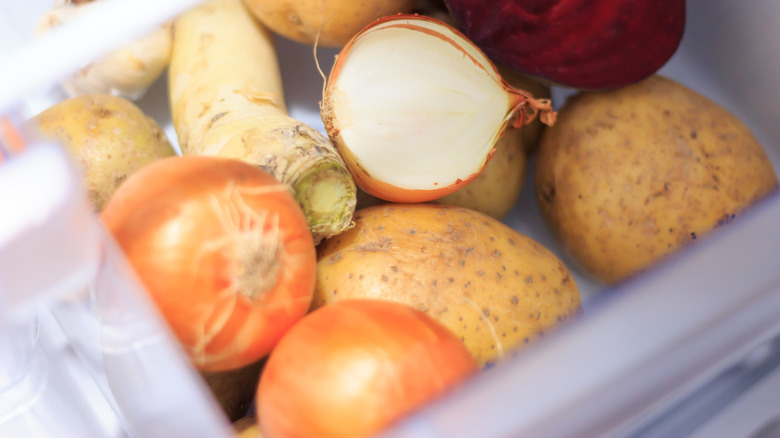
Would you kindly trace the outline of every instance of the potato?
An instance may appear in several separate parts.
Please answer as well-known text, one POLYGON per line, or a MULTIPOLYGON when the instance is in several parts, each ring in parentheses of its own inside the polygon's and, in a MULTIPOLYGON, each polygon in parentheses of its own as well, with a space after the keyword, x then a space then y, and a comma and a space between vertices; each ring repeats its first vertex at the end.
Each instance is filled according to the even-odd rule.
POLYGON ((255 17, 273 32, 300 43, 313 45, 319 33, 318 46, 340 48, 355 34, 374 20, 389 15, 412 12, 417 0, 371 0, 356 2, 345 0, 304 0, 292 1, 242 0, 255 17))
POLYGON ((499 220, 503 219, 516 204, 523 186, 527 161, 523 143, 526 128, 533 126, 528 125, 518 129, 510 129, 506 131, 496 144, 496 151, 481 174, 466 186, 451 194, 440 198, 436 202, 460 206, 478 211, 499 220))
POLYGON ((262 436, 259 425, 257 422, 257 418, 253 415, 248 415, 238 420, 233 423, 233 427, 236 433, 235 438, 261 438, 262 436))
POLYGON ((452 330, 463 342, 481 366, 486 366, 519 349, 579 310, 581 306, 579 291, 566 266, 543 246, 490 217, 468 209, 432 203, 424 204, 384 204, 362 209, 356 213, 354 228, 324 241, 318 249, 318 278, 312 306, 316 308, 340 300, 352 298, 374 298, 406 303, 426 312, 452 330))
POLYGON ((261 371, 264 361, 262 360, 241 368, 217 372, 201 372, 203 377, 228 418, 232 421, 237 421, 248 414, 250 405, 254 399, 261 371))
POLYGON ((81 167, 91 203, 97 211, 101 211, 110 197, 118 187, 130 174, 147 164, 164 157, 173 156, 176 152, 157 123, 134 104, 124 98, 101 94, 74 97, 53 105, 36 116, 32 120, 38 130, 44 137, 61 143, 81 167))
POLYGON ((541 140, 536 166, 535 183, 536 198, 545 221, 574 258, 597 278, 607 283, 614 283, 641 271, 719 226, 729 223, 746 207, 777 188, 777 177, 763 149, 745 125, 714 102, 683 86, 660 76, 654 76, 636 84, 612 91, 582 93, 566 102, 554 127, 547 129, 541 140))

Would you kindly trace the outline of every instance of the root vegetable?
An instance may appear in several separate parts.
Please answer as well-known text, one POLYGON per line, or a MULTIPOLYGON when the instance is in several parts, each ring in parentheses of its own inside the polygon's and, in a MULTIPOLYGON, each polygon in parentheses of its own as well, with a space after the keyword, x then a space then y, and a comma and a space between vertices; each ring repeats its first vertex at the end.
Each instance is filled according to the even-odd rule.
POLYGON ((57 103, 34 117, 31 121, 44 137, 57 141, 66 148, 82 170, 90 201, 97 211, 101 211, 112 195, 126 178, 139 169, 157 160, 176 155, 175 151, 158 124, 133 103, 123 98, 104 94, 79 96, 57 103))
POLYGON ((367 298, 405 303, 423 311, 449 328, 462 340, 482 367, 514 353, 580 310, 581 300, 577 287, 568 269, 556 256, 538 243, 490 217, 467 209, 437 204, 384 204, 359 210, 355 216, 355 227, 322 243, 318 248, 318 278, 312 307, 316 308, 352 298, 367 298))
MULTIPOLYGON (((139 100, 148 89, 162 74, 169 64, 172 44, 172 31, 170 23, 166 23, 147 34, 119 47, 80 69, 72 75, 62 81, 62 86, 67 95, 71 97, 89 94, 102 93, 116 95, 132 100, 139 100)), ((62 0, 40 17, 36 29, 36 34, 41 34, 61 25, 71 19, 97 1, 84 1, 62 0)))
POLYGON ((349 226, 355 206, 355 184, 336 149, 320 132, 289 116, 286 111, 278 63, 271 33, 256 23, 239 0, 211 0, 182 15, 175 23, 176 30, 169 74, 169 96, 174 125, 184 155, 207 155, 238 159, 266 170, 291 188, 304 213, 316 241, 343 231, 349 226))
POLYGON ((668 61, 676 51, 683 35, 685 24, 686 0, 503 0, 488 8, 480 0, 445 0, 448 9, 454 18, 458 28, 495 61, 558 84, 575 88, 592 89, 616 88, 636 82, 653 74, 668 61))
POLYGON ((258 413, 262 434, 269 438, 315 437, 320 438, 360 438, 370 436, 424 404, 452 389, 477 371, 474 360, 452 332, 425 314, 403 304, 368 300, 349 300, 321 308, 306 316, 285 335, 267 361, 258 390, 262 395, 258 403, 258 413))
POLYGON ((316 261, 315 247, 301 210, 286 187, 265 171, 237 160, 212 157, 187 156, 167 158, 148 165, 129 177, 111 199, 102 214, 102 220, 117 242, 154 301, 195 364, 203 371, 220 371, 243 367, 267 355, 285 331, 307 312, 314 288, 316 261))
POLYGON ((458 190, 477 177, 493 154, 496 141, 507 126, 519 126, 529 123, 538 112, 543 123, 553 124, 555 115, 548 99, 536 100, 527 92, 513 88, 501 78, 495 67, 472 43, 451 27, 430 17, 410 15, 397 15, 376 21, 356 35, 341 51, 329 75, 322 103, 322 117, 328 134, 344 158, 357 184, 369 194, 392 202, 421 202, 436 199, 458 190))

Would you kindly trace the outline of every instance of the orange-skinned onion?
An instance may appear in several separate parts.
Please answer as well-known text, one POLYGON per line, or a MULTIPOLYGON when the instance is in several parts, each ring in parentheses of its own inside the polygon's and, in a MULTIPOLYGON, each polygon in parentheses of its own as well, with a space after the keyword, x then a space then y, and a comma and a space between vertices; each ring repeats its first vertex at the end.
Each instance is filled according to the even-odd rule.
POLYGON ((552 125, 556 118, 549 99, 534 99, 530 93, 514 88, 503 79, 494 65, 471 41, 446 23, 426 16, 400 14, 383 18, 367 26, 347 43, 338 56, 326 82, 321 109, 322 118, 329 136, 340 152, 358 186, 369 194, 391 202, 422 202, 437 199, 460 189, 480 174, 493 154, 495 144, 507 127, 516 128, 531 122, 538 113, 543 123, 552 125))
POLYGON ((204 371, 217 371, 242 367, 267 355, 286 330, 306 313, 310 304, 315 281, 316 261, 315 247, 303 213, 288 189, 265 171, 240 161, 213 157, 179 156, 160 160, 142 168, 128 178, 113 195, 102 214, 102 220, 121 248, 164 317, 197 366, 204 371))
POLYGON ((271 354, 264 368, 258 390, 257 411, 263 436, 267 438, 351 438, 371 436, 434 398, 443 394, 477 371, 477 364, 460 341, 447 328, 418 310, 403 304, 378 300, 346 300, 316 309, 301 320, 285 335, 271 354))

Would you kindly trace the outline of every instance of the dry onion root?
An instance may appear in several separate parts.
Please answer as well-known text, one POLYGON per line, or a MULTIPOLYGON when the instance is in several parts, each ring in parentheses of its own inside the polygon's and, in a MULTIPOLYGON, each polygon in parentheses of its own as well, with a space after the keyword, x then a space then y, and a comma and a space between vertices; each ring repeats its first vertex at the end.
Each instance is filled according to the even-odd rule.
MULTIPOLYGON (((74 97, 89 94, 111 94, 131 100, 139 100, 152 84, 162 75, 169 63, 172 44, 172 23, 166 23, 156 29, 119 47, 80 69, 62 81, 62 88, 69 97, 74 97)), ((63 24, 91 6, 97 0, 57 0, 53 8, 39 17, 35 32, 37 36, 63 24)))
POLYGON ((327 80, 321 107, 323 121, 329 135, 344 159, 357 184, 369 194, 393 202, 423 202, 436 199, 458 190, 481 173, 494 151, 494 145, 507 127, 518 127, 532 121, 537 113, 544 124, 552 125, 556 118, 549 99, 534 99, 530 93, 514 88, 502 79, 495 66, 475 45, 451 26, 430 17, 411 15, 395 15, 378 20, 355 35, 339 54, 327 80))

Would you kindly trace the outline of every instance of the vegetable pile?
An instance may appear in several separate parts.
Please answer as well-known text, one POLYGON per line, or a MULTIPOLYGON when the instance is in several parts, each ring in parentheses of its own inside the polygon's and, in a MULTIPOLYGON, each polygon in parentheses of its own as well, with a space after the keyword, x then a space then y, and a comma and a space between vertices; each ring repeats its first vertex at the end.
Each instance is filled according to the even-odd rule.
POLYGON ((288 437, 362 437, 380 431, 475 376, 522 354, 525 347, 578 318, 584 309, 574 272, 611 284, 632 277, 729 222, 778 186, 775 170, 749 128, 715 102, 657 73, 679 44, 684 22, 684 1, 504 1, 493 9, 479 2, 447 0, 444 6, 406 1, 263 2, 252 0, 209 0, 161 28, 160 46, 132 86, 106 72, 130 75, 129 67, 104 59, 62 84, 73 97, 32 118, 41 134, 62 143, 82 167, 94 206, 160 311, 241 436, 288 437), (341 48, 325 82, 319 106, 325 130, 320 132, 288 114, 280 72, 274 38, 341 48), (503 223, 524 190, 533 191, 543 219, 558 240, 549 248, 503 223), (177 138, 166 139, 158 124, 133 103, 166 68, 170 115, 177 138), (552 102, 550 82, 571 87, 574 96, 564 102, 552 102), (526 172, 533 172, 534 187, 523 187, 526 172))

